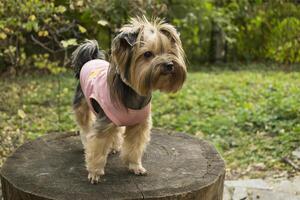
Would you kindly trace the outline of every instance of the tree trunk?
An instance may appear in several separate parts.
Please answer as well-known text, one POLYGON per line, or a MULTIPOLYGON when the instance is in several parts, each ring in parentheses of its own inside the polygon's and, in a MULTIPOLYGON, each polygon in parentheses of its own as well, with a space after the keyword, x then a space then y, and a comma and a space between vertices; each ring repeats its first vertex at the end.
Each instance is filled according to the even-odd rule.
POLYGON ((182 133, 171 134, 158 130, 152 130, 152 139, 143 158, 144 167, 148 170, 148 176, 136 176, 129 173, 116 154, 109 156, 106 168, 106 173, 102 178, 99 184, 95 185, 90 184, 87 179, 87 173, 84 162, 84 154, 79 136, 74 133, 56 133, 50 134, 29 142, 19 147, 12 156, 8 158, 1 171, 1 176, 2 188, 4 200, 29 200, 70 199, 75 200, 86 199, 90 200, 103 199, 183 199, 222 200, 225 170, 225 166, 223 161, 213 146, 204 140, 200 140, 182 133))
POLYGON ((225 42, 224 33, 221 27, 219 27, 213 20, 212 22, 212 26, 210 42, 210 62, 213 63, 217 63, 224 62, 225 56, 225 42))

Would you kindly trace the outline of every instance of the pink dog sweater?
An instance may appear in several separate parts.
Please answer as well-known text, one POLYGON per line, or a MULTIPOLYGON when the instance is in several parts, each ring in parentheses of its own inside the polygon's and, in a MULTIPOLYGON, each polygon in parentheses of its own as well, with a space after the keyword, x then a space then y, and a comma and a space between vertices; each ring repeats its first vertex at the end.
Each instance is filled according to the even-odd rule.
POLYGON ((112 102, 110 95, 109 87, 107 81, 107 76, 109 65, 108 61, 97 59, 86 62, 83 66, 80 73, 80 82, 82 90, 90 108, 96 116, 96 113, 91 104, 91 99, 96 100, 103 110, 106 115, 115 125, 120 126, 128 126, 137 124, 143 122, 149 116, 151 108, 151 104, 149 103, 143 108, 138 110, 130 109, 125 107, 122 103, 118 102, 112 102))

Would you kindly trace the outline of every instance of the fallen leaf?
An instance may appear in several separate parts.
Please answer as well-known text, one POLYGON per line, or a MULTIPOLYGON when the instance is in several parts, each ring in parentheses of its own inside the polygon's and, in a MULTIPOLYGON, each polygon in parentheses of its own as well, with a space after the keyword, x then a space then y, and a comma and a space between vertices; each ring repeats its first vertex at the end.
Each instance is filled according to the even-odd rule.
POLYGON ((23 119, 27 116, 26 115, 24 111, 20 109, 18 111, 18 116, 23 119))

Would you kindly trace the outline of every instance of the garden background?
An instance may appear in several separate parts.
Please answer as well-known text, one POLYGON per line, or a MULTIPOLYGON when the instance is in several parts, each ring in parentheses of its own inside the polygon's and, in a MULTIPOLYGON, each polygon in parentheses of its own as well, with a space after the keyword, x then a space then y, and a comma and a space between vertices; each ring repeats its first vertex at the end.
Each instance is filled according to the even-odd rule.
POLYGON ((183 131, 208 140, 214 144, 225 159, 228 169, 227 178, 247 177, 292 176, 299 174, 300 163, 297 154, 300 143, 300 75, 299 71, 300 53, 300 0, 294 0, 135 0, 1 0, 0 5, 0 162, 0 167, 6 158, 14 149, 25 141, 50 132, 77 130, 73 118, 71 106, 73 92, 76 84, 70 65, 70 54, 84 39, 97 39, 108 56, 111 41, 118 29, 133 16, 144 14, 149 17, 158 16, 175 25, 181 36, 188 62, 188 79, 182 91, 176 94, 163 94, 156 91, 153 98, 153 126, 175 131, 183 131))

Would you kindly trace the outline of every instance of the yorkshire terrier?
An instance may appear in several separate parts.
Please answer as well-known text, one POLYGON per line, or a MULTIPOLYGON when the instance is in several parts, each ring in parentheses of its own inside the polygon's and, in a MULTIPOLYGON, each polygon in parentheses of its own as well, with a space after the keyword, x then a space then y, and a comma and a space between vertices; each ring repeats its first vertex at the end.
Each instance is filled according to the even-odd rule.
POLYGON ((144 17, 131 19, 130 23, 122 27, 117 35, 113 40, 111 50, 110 63, 106 61, 103 53, 99 49, 97 41, 93 40, 86 41, 75 50, 72 55, 72 65, 75 71, 76 78, 80 80, 76 90, 73 105, 76 121, 80 128, 80 135, 85 151, 85 160, 88 173, 88 178, 91 183, 95 184, 99 182, 100 176, 104 175, 104 168, 106 164, 108 154, 112 151, 114 152, 121 151, 120 156, 130 171, 137 175, 142 175, 146 174, 146 170, 142 165, 142 159, 143 153, 147 144, 150 140, 150 130, 152 125, 151 114, 151 99, 153 90, 159 90, 165 92, 176 92, 181 88, 186 78, 187 71, 186 70, 185 57, 180 38, 175 28, 169 24, 157 19, 149 21, 144 17))

